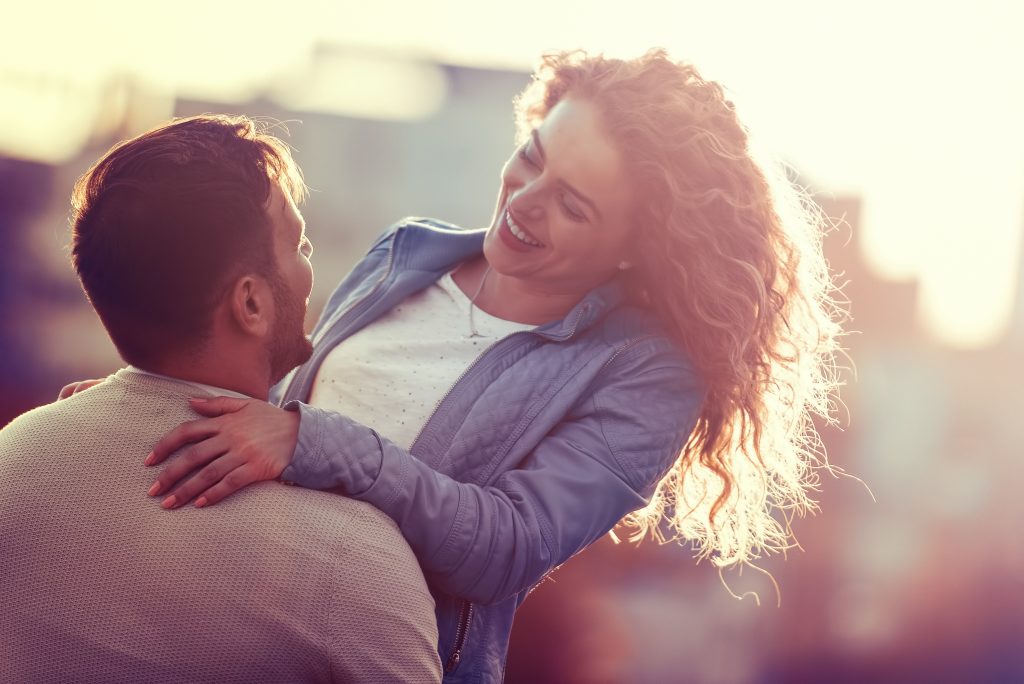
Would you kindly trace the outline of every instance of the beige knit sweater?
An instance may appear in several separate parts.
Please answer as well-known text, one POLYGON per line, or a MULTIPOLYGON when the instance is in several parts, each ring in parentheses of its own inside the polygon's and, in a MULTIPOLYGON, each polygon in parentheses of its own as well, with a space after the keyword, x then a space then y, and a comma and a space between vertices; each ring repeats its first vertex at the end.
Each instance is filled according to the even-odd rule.
POLYGON ((165 511, 146 493, 159 469, 144 467, 143 458, 162 435, 181 422, 195 417, 185 402, 196 390, 180 383, 122 370, 95 388, 24 414, 0 432, 0 682, 411 682, 440 680, 434 605, 413 554, 392 521, 371 506, 339 496, 268 483, 252 486, 211 508, 165 511))

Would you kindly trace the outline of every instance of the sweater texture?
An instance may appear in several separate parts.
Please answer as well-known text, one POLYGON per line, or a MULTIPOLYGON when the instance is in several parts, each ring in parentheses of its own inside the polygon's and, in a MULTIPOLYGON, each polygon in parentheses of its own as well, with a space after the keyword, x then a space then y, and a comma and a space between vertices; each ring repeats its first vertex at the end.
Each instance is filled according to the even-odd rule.
POLYGON ((169 512, 146 493, 159 472, 142 461, 159 438, 182 422, 196 418, 185 400, 197 390, 179 382, 122 370, 92 389, 22 415, 0 433, 0 682, 437 682, 440 677, 434 604, 413 554, 394 523, 371 505, 342 497, 267 482, 253 486, 203 511, 190 505, 169 512))

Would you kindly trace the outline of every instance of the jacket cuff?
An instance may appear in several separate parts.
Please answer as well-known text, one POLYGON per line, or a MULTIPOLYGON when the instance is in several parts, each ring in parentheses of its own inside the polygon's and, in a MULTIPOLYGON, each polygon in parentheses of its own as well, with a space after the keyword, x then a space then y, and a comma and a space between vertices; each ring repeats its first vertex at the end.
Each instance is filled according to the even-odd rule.
POLYGON ((363 493, 373 485, 380 473, 382 461, 382 445, 380 439, 373 430, 337 413, 312 407, 294 399, 282 408, 300 413, 300 422, 297 443, 291 462, 280 475, 282 481, 311 489, 325 490, 336 489, 346 495, 354 496, 363 493))

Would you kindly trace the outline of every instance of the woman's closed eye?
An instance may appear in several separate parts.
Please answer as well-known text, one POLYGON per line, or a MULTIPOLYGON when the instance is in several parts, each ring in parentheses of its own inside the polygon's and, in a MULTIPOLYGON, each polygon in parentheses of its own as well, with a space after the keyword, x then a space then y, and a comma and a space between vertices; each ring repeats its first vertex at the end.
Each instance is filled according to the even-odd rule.
POLYGON ((561 200, 560 202, 567 217, 574 221, 581 222, 585 220, 586 218, 585 214, 577 208, 576 202, 571 193, 563 192, 561 196, 561 200))
MULTIPOLYGON (((576 201, 569 192, 562 192, 560 198, 560 204, 563 211, 569 219, 578 222, 586 221, 586 215, 579 209, 576 201)), ((532 156, 531 146, 528 142, 521 147, 518 155, 525 163, 537 170, 542 170, 541 163, 532 156)))

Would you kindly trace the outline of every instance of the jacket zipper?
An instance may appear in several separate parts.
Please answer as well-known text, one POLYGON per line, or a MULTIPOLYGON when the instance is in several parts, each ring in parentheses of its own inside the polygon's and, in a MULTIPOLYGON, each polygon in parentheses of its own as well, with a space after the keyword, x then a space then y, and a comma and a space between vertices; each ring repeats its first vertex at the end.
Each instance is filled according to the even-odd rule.
POLYGON ((445 674, 451 673, 459 664, 461 660, 462 652, 473 612, 473 604, 468 601, 464 601, 460 613, 460 620, 457 631, 453 650, 446 663, 445 668, 445 674))
POLYGON ((653 338, 656 336, 648 334, 631 340, 619 347, 615 351, 605 362, 602 366, 601 371, 605 370, 620 354, 633 346, 644 340, 653 338))
MULTIPOLYGON (((464 601, 460 613, 460 618, 452 651, 446 662, 444 673, 449 675, 460 663, 474 608, 470 601, 464 601)), ((459 376, 440 399, 436 402, 430 415, 411 444, 416 444, 433 418, 440 406, 460 383, 489 351, 499 344, 512 337, 525 334, 537 334, 532 331, 519 331, 505 336, 494 342, 484 349, 478 356, 459 376)), ((569 334, 562 337, 563 340, 570 338, 574 335, 582 316, 582 310, 578 315, 569 334)))
POLYGON ((584 313, 588 311, 589 307, 589 304, 585 304, 578 313, 571 329, 568 334, 560 336, 559 341, 564 341, 572 338, 575 334, 584 313))

